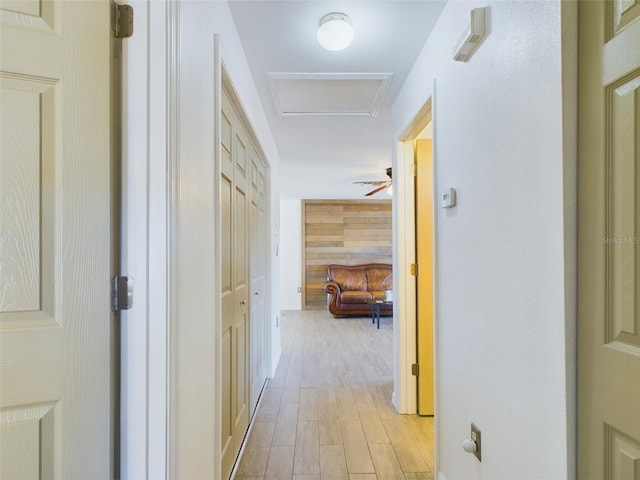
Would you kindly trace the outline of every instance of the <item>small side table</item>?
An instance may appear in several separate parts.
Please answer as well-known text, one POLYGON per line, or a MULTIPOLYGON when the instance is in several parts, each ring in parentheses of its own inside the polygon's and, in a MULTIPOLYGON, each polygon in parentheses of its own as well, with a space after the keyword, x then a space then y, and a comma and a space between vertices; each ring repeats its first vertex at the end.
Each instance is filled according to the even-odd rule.
POLYGON ((380 325, 381 307, 384 305, 389 305, 393 303, 392 301, 388 301, 383 299, 372 299, 367 301, 371 306, 371 311, 372 323, 377 323, 377 329, 379 329, 380 325))

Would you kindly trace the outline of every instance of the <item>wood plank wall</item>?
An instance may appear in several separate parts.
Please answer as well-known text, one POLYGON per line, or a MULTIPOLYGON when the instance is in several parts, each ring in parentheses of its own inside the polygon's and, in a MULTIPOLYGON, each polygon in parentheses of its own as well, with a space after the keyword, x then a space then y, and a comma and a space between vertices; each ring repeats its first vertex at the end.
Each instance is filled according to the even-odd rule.
POLYGON ((329 264, 355 265, 369 263, 392 263, 392 204, 390 200, 303 200, 302 211, 303 293, 302 304, 304 309, 326 309, 326 295, 322 289, 326 279, 327 268, 329 264))

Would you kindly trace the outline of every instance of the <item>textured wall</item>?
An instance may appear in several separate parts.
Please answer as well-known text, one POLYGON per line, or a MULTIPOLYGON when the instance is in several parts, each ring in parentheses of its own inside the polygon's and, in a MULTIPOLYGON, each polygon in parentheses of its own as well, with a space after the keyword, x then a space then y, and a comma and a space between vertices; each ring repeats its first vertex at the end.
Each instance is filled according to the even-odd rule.
POLYGON ((300 310, 302 294, 297 290, 302 285, 301 262, 302 255, 301 228, 301 200, 281 200, 280 205, 279 255, 281 276, 280 287, 280 304, 282 310, 300 310))
POLYGON ((394 103, 394 130, 401 133, 427 99, 434 94, 434 136, 437 191, 456 186, 459 201, 455 209, 437 209, 437 282, 438 408, 439 474, 445 479, 556 479, 572 477, 575 440, 573 428, 575 365, 572 342, 575 332, 575 223, 574 194, 575 172, 574 127, 570 119, 575 110, 569 98, 577 83, 569 68, 563 78, 563 63, 575 64, 575 53, 562 57, 565 45, 575 45, 575 35, 560 26, 576 24, 575 12, 556 2, 448 2, 437 25, 394 103), (490 33, 468 63, 453 62, 452 51, 469 20, 469 9, 489 5, 490 33), (482 429, 482 464, 461 448, 473 420, 482 429))
MULTIPOLYGON (((223 59, 271 169, 272 175, 277 174, 278 155, 227 3, 183 1, 178 4, 179 33, 177 74, 178 78, 178 126, 176 180, 175 209, 171 215, 175 220, 175 262, 170 269, 175 282, 175 331, 170 332, 174 350, 169 362, 175 380, 171 387, 175 396, 171 400, 169 413, 172 442, 169 449, 171 477, 189 479, 220 478, 219 411, 221 399, 216 390, 218 351, 215 324, 219 321, 216 294, 219 289, 216 280, 215 245, 219 235, 215 223, 218 194, 214 164, 215 152, 215 126, 212 122, 216 108, 214 100, 215 72, 214 32, 219 34, 223 59)), ((275 312, 279 310, 279 298, 275 298, 271 315, 272 320, 273 357, 279 356, 279 332, 275 326, 275 312)), ((277 282, 279 265, 272 257, 272 281, 277 282)), ((278 196, 277 176, 272 181, 273 195, 278 196)), ((277 208, 271 218, 272 226, 278 217, 277 208)), ((270 250, 272 238, 268 238, 270 250)))

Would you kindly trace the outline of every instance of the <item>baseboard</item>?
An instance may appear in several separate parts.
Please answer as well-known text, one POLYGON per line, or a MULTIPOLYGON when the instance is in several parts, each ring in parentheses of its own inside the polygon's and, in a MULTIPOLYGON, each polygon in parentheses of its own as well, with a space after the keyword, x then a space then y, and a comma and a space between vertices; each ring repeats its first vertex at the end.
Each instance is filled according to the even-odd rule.
POLYGON ((437 479, 440 480, 446 480, 445 476, 439 471, 437 474, 437 479))

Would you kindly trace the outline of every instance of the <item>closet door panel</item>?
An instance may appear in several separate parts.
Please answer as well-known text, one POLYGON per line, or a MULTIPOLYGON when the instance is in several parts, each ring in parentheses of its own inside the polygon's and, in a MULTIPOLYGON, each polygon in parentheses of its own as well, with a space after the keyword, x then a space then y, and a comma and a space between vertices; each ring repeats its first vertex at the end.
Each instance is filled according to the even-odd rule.
POLYGON ((228 478, 234 463, 236 455, 234 444, 234 415, 232 407, 234 394, 232 386, 233 368, 233 324, 235 303, 233 258, 235 254, 233 234, 233 175, 231 123, 228 110, 223 109, 222 116, 221 167, 221 173, 219 185, 220 199, 220 233, 221 255, 220 264, 221 274, 220 279, 222 312, 221 323, 221 397, 221 433, 222 463, 221 467, 224 478, 228 478))
POLYGON ((250 313, 250 412, 254 412, 257 405, 258 399, 266 380, 267 364, 267 346, 268 334, 267 325, 268 321, 267 306, 266 276, 268 265, 269 237, 266 216, 265 168, 255 149, 252 149, 250 164, 251 205, 250 222, 250 274, 251 278, 250 313))
POLYGON ((221 334, 222 434, 222 478, 228 479, 266 380, 269 349, 269 307, 267 281, 269 270, 270 241, 267 201, 268 189, 266 165, 260 157, 247 129, 227 92, 223 89, 220 134, 220 176, 219 180, 220 204, 220 281, 222 304, 221 334))

